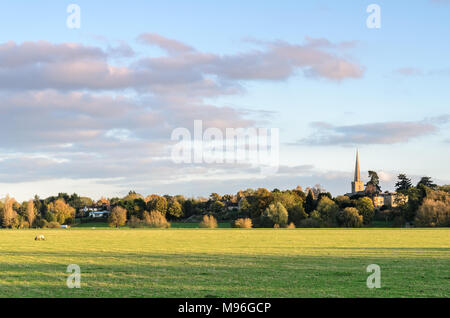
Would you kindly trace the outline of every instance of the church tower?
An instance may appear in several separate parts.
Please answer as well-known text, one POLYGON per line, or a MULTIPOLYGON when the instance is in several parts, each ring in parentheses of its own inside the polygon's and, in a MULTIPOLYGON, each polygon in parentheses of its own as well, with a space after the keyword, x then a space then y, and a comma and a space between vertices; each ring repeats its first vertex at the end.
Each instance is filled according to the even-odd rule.
POLYGON ((358 154, 358 151, 357 149, 356 158, 355 170, 354 181, 351 183, 352 187, 352 192, 353 194, 361 191, 364 191, 364 185, 360 178, 359 158, 358 154))

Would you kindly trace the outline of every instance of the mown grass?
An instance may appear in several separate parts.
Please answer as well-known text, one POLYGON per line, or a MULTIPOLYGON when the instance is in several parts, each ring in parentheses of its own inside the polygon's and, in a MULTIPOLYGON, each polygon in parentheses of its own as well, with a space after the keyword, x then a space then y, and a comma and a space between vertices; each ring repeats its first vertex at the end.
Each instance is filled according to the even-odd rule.
POLYGON ((170 229, 140 229, 0 230, 0 297, 259 297, 450 297, 450 229, 190 229, 174 228, 170 229), (368 289, 366 285, 366 267, 370 264, 378 264, 381 268, 382 289, 368 289), (69 264, 78 264, 82 270, 81 289, 70 289, 66 287, 66 269, 69 264), (42 233, 47 237, 47 241, 34 241, 34 236, 42 233))

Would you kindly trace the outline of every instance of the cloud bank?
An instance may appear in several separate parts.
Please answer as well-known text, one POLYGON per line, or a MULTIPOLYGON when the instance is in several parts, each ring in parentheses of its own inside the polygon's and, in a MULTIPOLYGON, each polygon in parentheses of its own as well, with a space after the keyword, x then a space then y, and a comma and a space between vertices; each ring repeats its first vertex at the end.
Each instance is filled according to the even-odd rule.
POLYGON ((232 107, 219 107, 205 101, 213 97, 240 94, 245 94, 245 83, 252 81, 283 81, 295 76, 338 82, 364 77, 365 68, 349 57, 347 51, 356 46, 354 42, 333 43, 326 39, 307 38, 300 44, 281 41, 252 42, 253 49, 232 54, 219 54, 200 51, 185 43, 153 33, 143 33, 135 39, 147 51, 157 46, 163 54, 157 55, 137 50, 133 43, 120 42, 118 46, 95 46, 78 43, 54 43, 46 41, 31 41, 19 43, 11 41, 0 44, 0 109, 3 119, 0 132, 4 137, 0 141, 0 183, 28 183, 65 178, 73 180, 89 180, 89 187, 104 180, 128 186, 152 179, 154 184, 168 184, 175 179, 213 175, 213 171, 236 173, 248 172, 246 167, 222 166, 218 167, 173 165, 169 157, 171 131, 177 127, 192 128, 194 120, 202 120, 204 127, 230 128, 254 126, 256 122, 249 110, 232 107))
POLYGON ((449 114, 437 117, 431 118, 420 121, 405 121, 381 122, 362 124, 338 126, 323 122, 315 122, 310 125, 315 128, 315 132, 308 137, 301 140, 297 143, 317 146, 322 145, 347 145, 352 146, 374 144, 392 144, 408 142, 413 139, 429 135, 438 132, 441 125, 446 124, 450 119, 449 114))

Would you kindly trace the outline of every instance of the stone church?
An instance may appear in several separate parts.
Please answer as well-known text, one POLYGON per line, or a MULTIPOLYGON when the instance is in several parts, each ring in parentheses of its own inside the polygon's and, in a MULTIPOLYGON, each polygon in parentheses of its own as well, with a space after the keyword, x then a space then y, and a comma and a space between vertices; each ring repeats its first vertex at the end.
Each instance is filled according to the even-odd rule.
MULTIPOLYGON (((372 197, 373 203, 376 208, 379 208, 383 206, 390 208, 397 206, 399 200, 396 200, 397 198, 403 201, 407 201, 407 197, 400 195, 396 193, 392 193, 387 191, 385 193, 381 193, 376 195, 372 197)), ((351 193, 345 194, 350 197, 355 196, 366 196, 365 188, 364 184, 361 180, 360 173, 359 158, 359 154, 357 149, 356 156, 355 171, 354 175, 354 179, 351 183, 351 193)))
POLYGON ((356 157, 355 172, 354 176, 354 180, 351 184, 351 189, 352 187, 351 193, 354 194, 358 194, 358 192, 363 192, 364 190, 364 185, 360 178, 360 177, 359 156, 358 151, 357 149, 356 157))

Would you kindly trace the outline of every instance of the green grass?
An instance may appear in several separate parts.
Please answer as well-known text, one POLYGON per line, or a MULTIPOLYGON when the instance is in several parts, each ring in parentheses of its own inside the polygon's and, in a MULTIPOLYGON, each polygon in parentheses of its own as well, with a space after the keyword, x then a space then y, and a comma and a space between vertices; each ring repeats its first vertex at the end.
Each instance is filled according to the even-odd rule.
POLYGON ((80 228, 67 230, 0 230, 0 297, 260 297, 450 297, 450 229, 196 229, 89 229, 80 228), (82 289, 70 289, 66 287, 66 269, 68 264, 79 264, 82 272, 82 289), (370 264, 381 265, 381 289, 368 289, 366 285, 366 267, 370 264), (47 241, 34 241, 34 236, 42 233, 47 237, 47 241))

